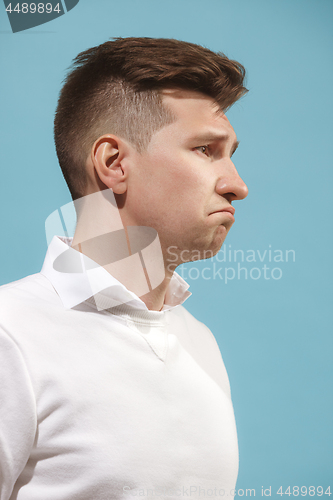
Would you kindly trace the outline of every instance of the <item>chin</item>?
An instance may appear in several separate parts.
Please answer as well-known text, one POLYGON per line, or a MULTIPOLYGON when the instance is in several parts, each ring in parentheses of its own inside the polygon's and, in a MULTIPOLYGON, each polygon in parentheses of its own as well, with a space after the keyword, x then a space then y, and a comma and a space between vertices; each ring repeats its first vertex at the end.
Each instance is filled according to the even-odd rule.
POLYGON ((213 240, 212 240, 210 248, 212 251, 215 256, 220 250, 225 240, 229 230, 229 228, 227 228, 223 225, 222 225, 220 226, 219 226, 214 234, 213 240))
POLYGON ((173 238, 172 243, 160 242, 162 243, 162 247, 166 249, 165 254, 165 259, 175 267, 184 263, 208 259, 216 255, 220 250, 230 229, 222 225, 214 228, 214 231, 204 235, 204 231, 196 230, 196 238, 185 238, 181 241, 177 240, 177 238, 173 238), (172 260, 168 260, 170 256, 172 256, 172 260), (173 258, 177 255, 178 259, 173 258))
POLYGON ((206 251, 206 256, 202 258, 209 258, 214 256, 220 251, 222 246, 224 242, 224 238, 223 240, 217 243, 217 242, 213 245, 212 245, 210 249, 206 251), (211 255, 208 255, 209 252, 211 252, 211 255))
POLYGON ((208 239, 197 241, 191 245, 192 251, 192 258, 188 261, 204 260, 212 257, 216 255, 220 250, 225 240, 229 230, 224 227, 226 226, 219 226, 212 236, 208 239))

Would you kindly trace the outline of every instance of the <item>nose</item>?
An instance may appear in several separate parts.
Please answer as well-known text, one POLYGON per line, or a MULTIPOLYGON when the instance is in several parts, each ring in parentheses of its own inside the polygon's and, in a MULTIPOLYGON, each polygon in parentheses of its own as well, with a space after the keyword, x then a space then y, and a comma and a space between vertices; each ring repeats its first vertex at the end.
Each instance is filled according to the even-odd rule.
POLYGON ((216 192, 220 195, 227 199, 230 203, 234 200, 241 200, 245 198, 248 194, 248 188, 247 186, 239 175, 235 166, 231 160, 224 160, 223 170, 223 174, 219 178, 216 184, 216 192), (225 162, 229 162, 226 164, 225 162))

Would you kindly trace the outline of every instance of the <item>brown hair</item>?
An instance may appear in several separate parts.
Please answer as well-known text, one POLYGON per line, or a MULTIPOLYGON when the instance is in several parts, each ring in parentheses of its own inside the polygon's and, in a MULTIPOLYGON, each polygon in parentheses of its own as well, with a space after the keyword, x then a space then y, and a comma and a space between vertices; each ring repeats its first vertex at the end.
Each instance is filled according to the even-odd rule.
POLYGON ((170 39, 136 38, 117 38, 80 53, 74 60, 61 91, 56 112, 54 129, 56 149, 60 165, 73 199, 77 199, 85 194, 86 180, 85 165, 90 149, 97 138, 105 133, 114 133, 128 140, 140 151, 146 148, 153 133, 172 121, 173 117, 162 104, 160 90, 175 88, 198 91, 213 98, 224 112, 248 91, 243 85, 245 70, 241 64, 231 60, 221 53, 215 53, 201 46, 186 42, 170 39))

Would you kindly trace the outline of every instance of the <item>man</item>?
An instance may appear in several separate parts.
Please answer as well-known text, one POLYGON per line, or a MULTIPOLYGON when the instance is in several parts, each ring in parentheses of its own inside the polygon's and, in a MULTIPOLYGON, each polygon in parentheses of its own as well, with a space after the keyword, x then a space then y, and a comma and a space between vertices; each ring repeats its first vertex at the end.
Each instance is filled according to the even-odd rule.
POLYGON ((55 141, 60 164, 74 201, 78 221, 73 239, 55 237, 50 244, 42 272, 1 288, 2 311, 0 320, 2 385, 1 390, 1 500, 82 500, 127 499, 137 496, 173 498, 233 495, 238 471, 237 439, 228 379, 216 341, 210 331, 181 306, 189 295, 188 286, 174 270, 180 263, 217 254, 234 220, 233 201, 247 196, 247 189, 230 159, 238 144, 234 130, 223 112, 247 91, 243 86, 244 68, 237 62, 193 44, 167 39, 127 38, 114 40, 79 54, 60 94, 55 121, 55 141))

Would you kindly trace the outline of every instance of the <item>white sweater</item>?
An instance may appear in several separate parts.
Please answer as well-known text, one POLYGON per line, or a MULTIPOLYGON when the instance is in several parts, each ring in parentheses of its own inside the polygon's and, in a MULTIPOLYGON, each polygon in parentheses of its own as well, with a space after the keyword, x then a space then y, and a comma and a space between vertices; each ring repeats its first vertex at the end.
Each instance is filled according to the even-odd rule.
MULTIPOLYGON (((158 312, 123 305, 109 310, 98 310, 91 297, 66 310, 59 294, 43 272, 0 288, 0 377, 0 500, 100 500, 146 498, 201 498, 210 495, 227 498, 233 496, 238 470, 238 455, 236 431, 227 374, 216 341, 209 329, 197 320, 180 305, 158 312)), ((68 295, 71 286, 67 280, 66 289, 68 295)))

